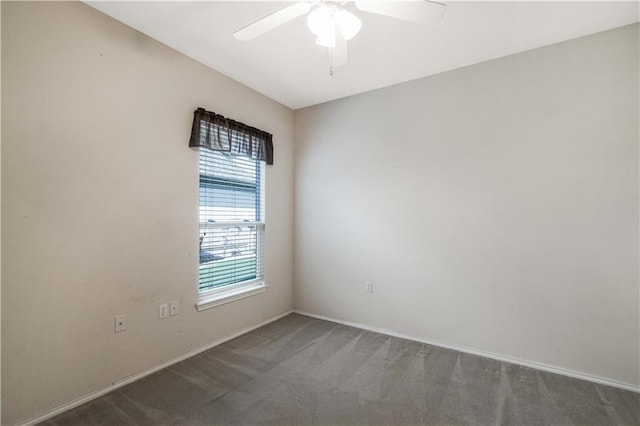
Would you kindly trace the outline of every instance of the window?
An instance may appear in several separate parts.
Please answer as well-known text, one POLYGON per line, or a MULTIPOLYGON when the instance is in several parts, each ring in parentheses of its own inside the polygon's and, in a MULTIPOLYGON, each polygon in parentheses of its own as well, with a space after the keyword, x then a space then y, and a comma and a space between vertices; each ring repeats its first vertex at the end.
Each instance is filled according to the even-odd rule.
POLYGON ((234 156, 227 152, 199 148, 199 224, 200 228, 199 257, 199 284, 200 302, 197 308, 213 306, 263 291, 265 286, 263 282, 264 260, 264 162, 241 156, 234 156))
POLYGON ((264 200, 265 164, 273 165, 273 143, 271 134, 212 112, 196 108, 188 147, 199 149, 199 299, 196 307, 200 310, 265 291, 264 274, 264 235, 265 231, 264 200))

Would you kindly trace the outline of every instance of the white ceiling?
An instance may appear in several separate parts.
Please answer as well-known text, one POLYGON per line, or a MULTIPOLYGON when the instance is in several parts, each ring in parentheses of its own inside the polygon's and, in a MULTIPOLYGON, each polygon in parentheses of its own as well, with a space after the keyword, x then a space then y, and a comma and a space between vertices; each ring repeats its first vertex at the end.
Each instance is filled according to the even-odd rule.
POLYGON ((424 26, 357 11, 352 3, 346 6, 363 20, 362 31, 349 43, 350 63, 329 76, 329 61, 326 49, 316 45, 313 36, 308 30, 303 16, 251 41, 244 42, 234 39, 233 32, 292 2, 168 2, 154 1, 136 2, 114 1, 110 2, 88 1, 89 5, 218 71, 291 108, 295 109, 426 76, 640 21, 639 2, 449 2, 444 19, 424 26))

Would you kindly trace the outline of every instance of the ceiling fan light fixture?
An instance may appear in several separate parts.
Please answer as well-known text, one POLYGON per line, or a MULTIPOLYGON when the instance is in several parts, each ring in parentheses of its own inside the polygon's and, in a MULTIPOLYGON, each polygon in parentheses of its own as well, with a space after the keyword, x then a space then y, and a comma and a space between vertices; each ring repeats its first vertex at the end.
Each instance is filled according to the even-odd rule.
POLYGON ((322 33, 318 34, 316 41, 316 44, 320 45, 325 47, 334 48, 336 44, 336 31, 335 26, 332 21, 331 25, 326 27, 322 33))
POLYGON ((332 30, 334 25, 332 17, 332 10, 328 6, 323 4, 315 9, 307 15, 307 25, 310 31, 315 35, 320 36, 332 30))
POLYGON ((342 8, 341 8, 333 14, 333 18, 336 24, 345 40, 349 40, 356 36, 361 28, 362 24, 361 20, 356 16, 348 11, 342 8))

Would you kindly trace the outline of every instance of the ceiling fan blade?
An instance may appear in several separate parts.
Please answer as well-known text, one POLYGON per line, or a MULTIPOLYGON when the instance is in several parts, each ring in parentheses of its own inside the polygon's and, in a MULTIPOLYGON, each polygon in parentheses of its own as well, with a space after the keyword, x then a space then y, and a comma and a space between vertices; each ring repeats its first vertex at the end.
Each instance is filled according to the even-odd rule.
POLYGON ((331 66, 336 69, 345 65, 349 62, 349 57, 348 53, 347 42, 339 31, 336 31, 335 47, 329 49, 330 58, 331 66))
POLYGON ((442 18, 447 6, 443 3, 428 0, 406 1, 362 0, 356 0, 355 4, 358 9, 364 11, 394 18, 424 24, 435 18, 442 18))
POLYGON ((306 1, 301 2, 297 2, 291 5, 285 7, 233 33, 235 38, 242 41, 247 41, 259 36, 291 20, 308 13, 312 6, 312 4, 306 1))

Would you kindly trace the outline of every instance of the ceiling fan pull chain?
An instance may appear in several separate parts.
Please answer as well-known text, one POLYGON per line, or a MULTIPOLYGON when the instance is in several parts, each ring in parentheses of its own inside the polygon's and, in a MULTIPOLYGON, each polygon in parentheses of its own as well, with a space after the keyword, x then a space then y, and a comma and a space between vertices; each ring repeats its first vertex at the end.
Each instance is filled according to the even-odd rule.
POLYGON ((329 56, 330 62, 329 75, 332 77, 334 73, 333 62, 333 49, 331 48, 329 48, 329 56))

